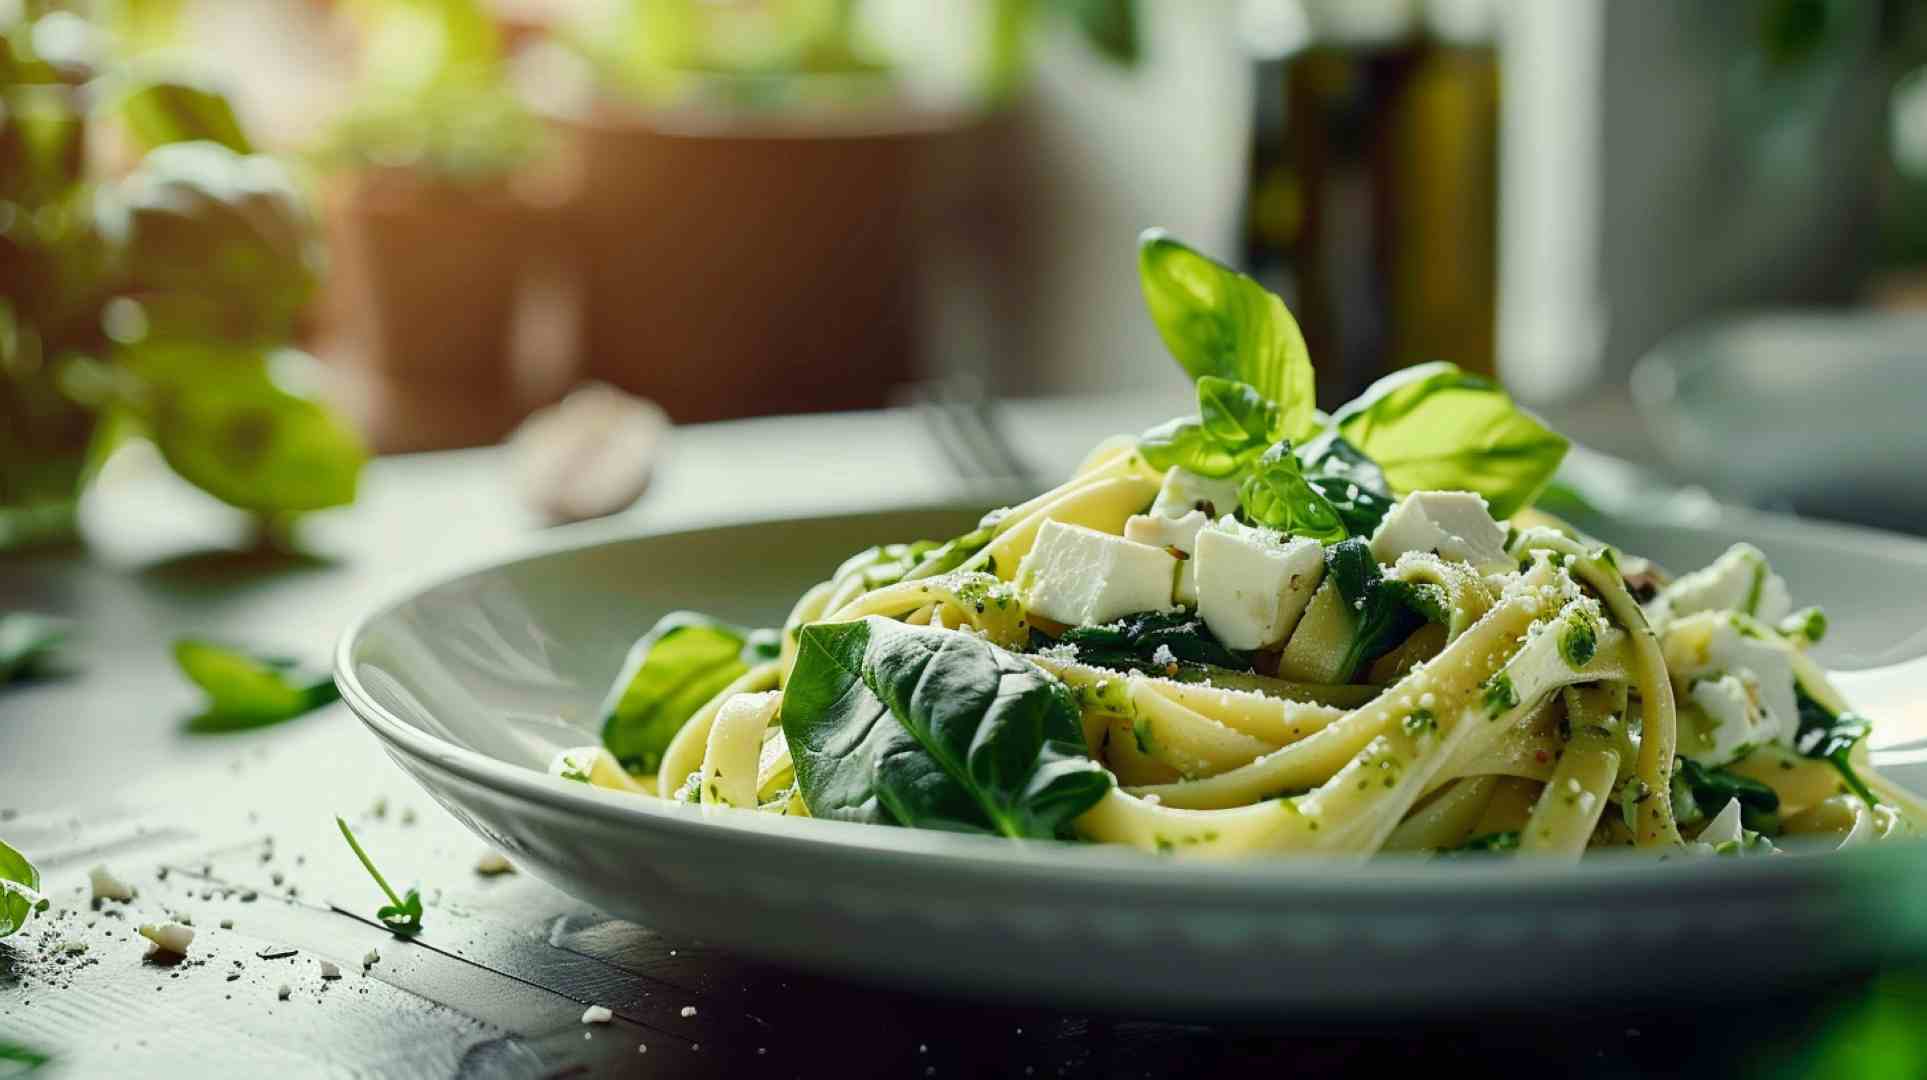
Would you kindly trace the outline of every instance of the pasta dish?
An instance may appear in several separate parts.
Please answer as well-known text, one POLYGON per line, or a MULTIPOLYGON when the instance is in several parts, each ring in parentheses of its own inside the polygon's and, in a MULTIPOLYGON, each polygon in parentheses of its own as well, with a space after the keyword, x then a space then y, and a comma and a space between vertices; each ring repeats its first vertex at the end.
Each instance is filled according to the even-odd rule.
POLYGON ((550 771, 571 780, 714 808, 1026 838, 1114 843, 1182 857, 1513 851, 1574 859, 1597 849, 1754 856, 1792 848, 1811 837, 1837 847, 1917 834, 1927 806, 1868 766, 1868 728, 1807 654, 1827 626, 1818 609, 1794 609, 1788 585, 1749 544, 1679 577, 1533 509, 1568 445, 1492 382, 1437 363, 1400 371, 1328 414, 1315 408, 1311 358, 1282 300, 1155 229, 1140 242, 1140 276, 1153 323, 1197 389, 1198 412, 1096 447, 1068 481, 949 540, 885 543, 854 555, 798 599, 783 628, 755 632, 683 611, 664 618, 633 649, 604 706, 602 744, 559 753, 550 771))

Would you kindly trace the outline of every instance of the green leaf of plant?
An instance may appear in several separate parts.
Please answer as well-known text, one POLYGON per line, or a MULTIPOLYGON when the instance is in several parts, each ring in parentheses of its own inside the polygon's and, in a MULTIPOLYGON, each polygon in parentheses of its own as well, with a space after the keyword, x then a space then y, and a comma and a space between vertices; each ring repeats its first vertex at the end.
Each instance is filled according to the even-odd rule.
POLYGON ((164 458, 183 478, 232 506, 263 515, 298 513, 352 503, 366 452, 358 436, 325 406, 298 393, 275 377, 282 369, 297 370, 313 363, 307 356, 284 349, 270 356, 256 349, 176 342, 149 342, 123 352, 123 370, 139 384, 137 412, 164 458))
POLYGON ((41 880, 38 870, 23 854, 3 841, 0 841, 0 939, 18 932, 35 912, 42 910, 47 906, 47 899, 40 894, 41 880))
POLYGON ((1484 495, 1494 517, 1504 519, 1529 506, 1555 472, 1570 443, 1521 408, 1497 384, 1442 362, 1417 366, 1383 378, 1333 417, 1333 426, 1363 453, 1378 463, 1394 491, 1463 490, 1484 495))
POLYGON ((1356 617, 1354 635, 1339 666, 1335 682, 1350 682, 1362 667, 1393 649, 1427 621, 1444 621, 1443 597, 1420 586, 1384 577, 1365 537, 1354 537, 1326 548, 1325 555, 1326 573, 1356 617))
POLYGON ((1071 18, 1097 52, 1113 62, 1129 67, 1138 64, 1141 52, 1137 6, 1135 0, 1052 0, 1056 7, 1071 18))
POLYGON ((1030 838, 1056 837, 1110 788, 1112 777, 1085 753, 1075 700, 1065 685, 1021 658, 970 634, 908 625, 873 616, 859 622, 809 625, 802 631, 798 660, 786 687, 781 720, 795 759, 799 786, 813 815, 833 818, 1030 838))
POLYGON ((163 308, 169 296, 197 299, 219 319, 197 328, 196 337, 263 345, 285 343, 314 289, 321 263, 314 223, 287 169, 269 157, 237 153, 215 141, 165 144, 147 154, 139 168, 102 195, 98 217, 100 227, 122 254, 128 292, 163 308))
POLYGON ((1164 470, 1175 466, 1206 477, 1219 478, 1230 476, 1241 468, 1240 460, 1207 434, 1201 422, 1194 418, 1177 418, 1151 429, 1139 438, 1138 449, 1153 468, 1164 470))
POLYGON ((1253 466, 1240 488, 1241 511, 1257 524, 1289 534, 1332 543, 1346 538, 1349 533, 1336 507, 1304 477, 1301 464, 1288 442, 1280 442, 1264 453, 1253 466))
POLYGON ((230 103, 224 95, 207 88, 180 81, 157 80, 137 84, 119 98, 118 108, 130 132, 143 150, 151 150, 167 144, 205 141, 218 144, 238 154, 252 154, 252 146, 242 129, 230 103))
POLYGON ((1279 418, 1271 438, 1304 439, 1315 432, 1315 383, 1310 358, 1298 326, 1281 300, 1252 279, 1206 257, 1155 228, 1139 237, 1140 283, 1150 314, 1170 352, 1194 379, 1215 376, 1250 384, 1261 397, 1277 405, 1279 418))
POLYGON ((190 721, 190 729, 205 732, 240 730, 283 722, 335 701, 340 693, 329 674, 303 670, 293 659, 254 655, 235 648, 199 639, 186 638, 175 641, 172 653, 181 672, 207 694, 206 709, 190 721))
POLYGON ((684 722, 726 686, 747 672, 751 666, 775 657, 781 640, 774 631, 750 631, 694 612, 680 611, 666 615, 632 648, 602 707, 602 744, 630 771, 655 773, 666 748, 684 722))
POLYGON ((29 678, 44 670, 46 662, 68 640, 72 625, 69 620, 28 612, 12 612, 0 616, 0 685, 19 679, 29 678))
POLYGON ((1208 435, 1234 454, 1240 454, 1254 447, 1263 448, 1284 437, 1284 419, 1278 405, 1268 400, 1249 384, 1215 376, 1205 376, 1197 380, 1201 424, 1208 435))
POLYGON ((376 867, 344 819, 336 815, 338 829, 358 860, 390 903, 377 909, 376 916, 391 932, 401 937, 411 937, 422 931, 423 907, 417 888, 410 888, 404 896, 399 896, 376 867))
POLYGON ((1102 626, 1069 628, 1059 640, 1076 646, 1078 662, 1119 670, 1151 670, 1162 675, 1164 665, 1157 665, 1153 658, 1160 648, 1167 649, 1178 661, 1246 672, 1253 670, 1249 658, 1223 646, 1194 612, 1141 612, 1102 626))
POLYGON ((1723 768, 1703 766, 1689 758, 1677 758, 1675 764, 1675 776, 1688 788, 1693 802, 1705 816, 1718 814, 1732 798, 1740 801, 1744 826, 1755 831, 1767 831, 1774 828, 1774 822, 1780 803, 1778 795, 1771 787, 1723 768))

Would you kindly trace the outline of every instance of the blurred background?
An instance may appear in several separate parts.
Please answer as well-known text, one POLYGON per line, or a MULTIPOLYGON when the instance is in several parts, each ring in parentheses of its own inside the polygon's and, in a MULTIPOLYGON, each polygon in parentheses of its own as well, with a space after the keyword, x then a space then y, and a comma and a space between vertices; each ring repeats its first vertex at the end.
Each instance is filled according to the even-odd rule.
POLYGON ((491 444, 588 382, 563 430, 626 430, 641 455, 653 424, 868 408, 915 400, 1140 393, 1188 397, 1141 308, 1133 253, 1138 231, 1159 224, 1279 290, 1303 324, 1329 408, 1395 367, 1437 358, 1496 375, 1584 444, 1634 463, 1654 483, 1686 481, 1756 505, 1927 530, 1927 424, 1927 157, 1927 4, 1913 0, 68 0, 0 0, 0 547, 66 535, 77 495, 119 447, 142 444, 193 485, 274 527, 349 498, 367 455, 491 444))

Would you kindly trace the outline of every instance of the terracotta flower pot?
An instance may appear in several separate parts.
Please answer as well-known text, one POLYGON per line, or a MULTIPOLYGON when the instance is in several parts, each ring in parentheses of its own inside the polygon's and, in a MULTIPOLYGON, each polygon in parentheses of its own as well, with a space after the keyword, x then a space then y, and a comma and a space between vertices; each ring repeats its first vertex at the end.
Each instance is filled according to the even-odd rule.
POLYGON ((573 147, 579 186, 567 210, 571 254, 580 277, 584 361, 591 375, 657 401, 678 421, 874 406, 916 372, 916 274, 922 234, 917 178, 929 148, 948 128, 947 122, 896 116, 886 123, 831 128, 799 122, 720 120, 708 125, 605 107, 585 119, 559 121, 573 147))

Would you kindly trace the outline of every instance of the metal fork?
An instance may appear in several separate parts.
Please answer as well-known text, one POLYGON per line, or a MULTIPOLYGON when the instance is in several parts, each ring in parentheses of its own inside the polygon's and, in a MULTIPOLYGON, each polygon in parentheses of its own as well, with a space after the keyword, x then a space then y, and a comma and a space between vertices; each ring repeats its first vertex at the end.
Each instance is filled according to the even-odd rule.
POLYGON ((998 405, 975 376, 959 375, 912 385, 907 392, 920 426, 933 440, 951 470, 972 495, 1033 494, 1041 489, 1035 470, 1013 447, 1000 418, 998 405))

